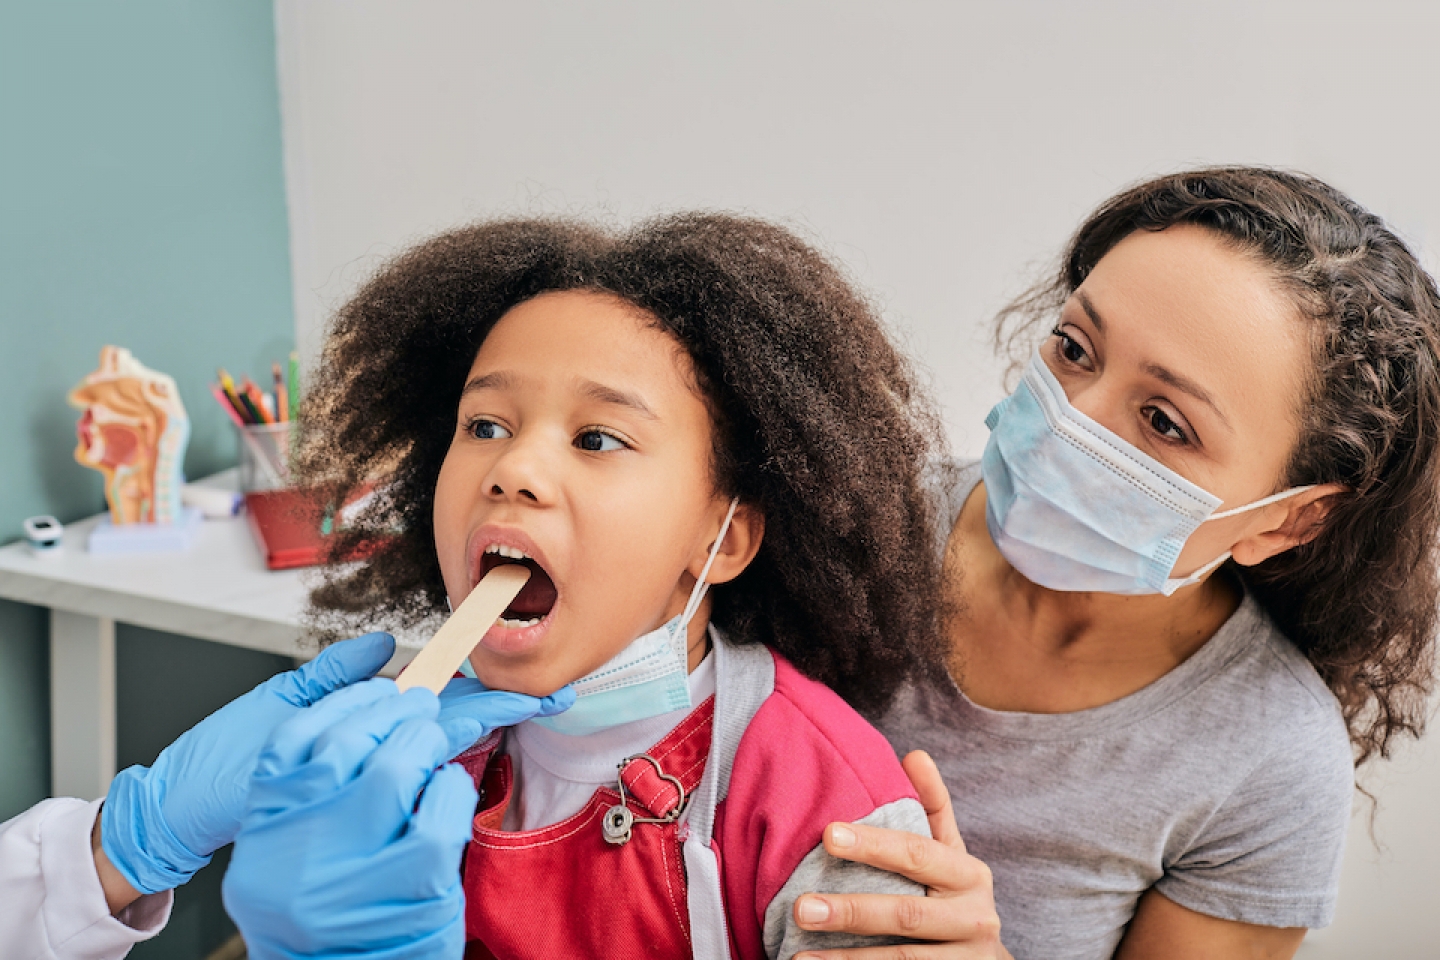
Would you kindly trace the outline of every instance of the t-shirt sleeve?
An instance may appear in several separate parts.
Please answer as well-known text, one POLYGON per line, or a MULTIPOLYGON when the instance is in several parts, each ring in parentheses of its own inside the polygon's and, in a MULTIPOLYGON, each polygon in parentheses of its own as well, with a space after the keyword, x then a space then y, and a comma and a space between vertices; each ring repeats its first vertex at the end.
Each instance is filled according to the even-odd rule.
POLYGON ((1170 862, 1154 889, 1179 905, 1209 916, 1272 927, 1324 927, 1333 920, 1345 837, 1352 807, 1354 774, 1348 737, 1337 712, 1319 712, 1293 725, 1266 756, 1248 759, 1255 767, 1207 821, 1187 847, 1170 862))
MULTIPOLYGON (((804 930, 794 920, 794 903, 802 895, 808 893, 878 893, 924 897, 926 892, 924 886, 906 878, 865 865, 838 859, 828 854, 822 844, 809 852, 770 902, 765 912, 763 931, 766 957, 789 960, 799 952, 885 946, 913 942, 902 938, 859 936, 845 933, 804 930)), ((903 798, 885 805, 855 822, 878 827, 903 830, 929 837, 928 818, 917 800, 903 798)))

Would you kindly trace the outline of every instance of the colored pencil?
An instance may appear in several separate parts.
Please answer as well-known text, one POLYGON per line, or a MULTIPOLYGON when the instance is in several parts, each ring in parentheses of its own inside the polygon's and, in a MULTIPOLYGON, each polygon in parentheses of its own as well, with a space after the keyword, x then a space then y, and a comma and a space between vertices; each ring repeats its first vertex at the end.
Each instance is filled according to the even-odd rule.
POLYGON ((223 367, 217 370, 221 387, 238 413, 247 421, 251 422, 252 411, 248 410, 248 405, 243 402, 232 378, 223 367))
POLYGON ((279 422, 288 422, 290 418, 288 399, 286 395, 286 384, 279 363, 272 363, 272 371, 275 389, 274 402, 276 417, 279 422))
POLYGON ((298 419, 301 394, 299 359, 297 352, 291 352, 288 362, 288 380, 287 384, 288 418, 293 421, 298 419))
POLYGON ((243 430, 245 423, 236 408, 231 402, 219 384, 212 384, 210 388, 217 402, 236 426, 243 430))
POLYGON ((254 412, 254 423, 259 424, 263 423, 267 424, 273 423, 273 419, 268 416, 265 412, 262 395, 258 388, 247 376, 240 385, 240 396, 246 400, 254 412))

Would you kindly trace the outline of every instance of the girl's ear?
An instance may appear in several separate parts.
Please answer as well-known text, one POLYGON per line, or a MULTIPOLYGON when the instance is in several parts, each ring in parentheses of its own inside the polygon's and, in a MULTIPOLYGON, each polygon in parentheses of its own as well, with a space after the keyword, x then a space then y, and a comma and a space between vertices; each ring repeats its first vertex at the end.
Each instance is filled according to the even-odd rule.
MULTIPOLYGON (((707 582, 714 584, 725 583, 738 577, 746 568, 758 553, 764 533, 764 516, 756 506, 742 502, 736 509, 719 550, 707 576, 707 582)), ((691 576, 698 578, 704 566, 729 506, 729 501, 720 501, 719 511, 714 515, 710 536, 692 559, 687 569, 691 576)))
POLYGON ((1333 483, 1317 486, 1282 502, 1286 509, 1275 526, 1269 529, 1246 537, 1234 545, 1231 556, 1242 566, 1252 566, 1312 540, 1320 533, 1324 520, 1339 501, 1339 495, 1349 491, 1345 486, 1333 483))

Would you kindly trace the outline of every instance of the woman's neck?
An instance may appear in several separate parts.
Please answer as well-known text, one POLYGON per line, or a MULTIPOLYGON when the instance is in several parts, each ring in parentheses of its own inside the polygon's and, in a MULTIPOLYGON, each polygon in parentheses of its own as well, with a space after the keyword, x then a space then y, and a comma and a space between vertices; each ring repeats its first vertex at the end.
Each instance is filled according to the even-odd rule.
POLYGON ((959 592, 949 629, 952 646, 951 670, 971 701, 994 710, 1039 713, 1073 712, 1112 702, 1140 689, 1169 672, 1203 646, 1237 608, 1242 595, 1226 576, 1215 576, 1168 597, 1059 592, 1037 586, 1013 569, 991 540, 985 520, 985 490, 981 484, 970 494, 950 535, 946 560, 949 581, 959 592))

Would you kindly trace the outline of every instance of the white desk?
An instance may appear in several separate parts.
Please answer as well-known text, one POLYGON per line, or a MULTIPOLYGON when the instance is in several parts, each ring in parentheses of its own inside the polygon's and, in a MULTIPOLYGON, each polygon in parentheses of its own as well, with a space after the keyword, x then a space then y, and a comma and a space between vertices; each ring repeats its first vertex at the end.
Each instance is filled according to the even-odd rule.
MULTIPOLYGON (((268 571, 244 518, 205 521, 195 545, 186 553, 94 557, 84 549, 88 534, 99 516, 65 526, 63 555, 53 558, 36 558, 22 541, 0 548, 0 597, 50 608, 52 795, 94 798, 104 795, 115 772, 115 623, 123 622, 206 640, 307 659, 319 652, 313 645, 302 645, 301 619, 310 571, 268 571)), ((414 655, 411 639, 384 671, 391 676, 414 655)), ((233 471, 227 471, 203 482, 234 489, 233 471)))

